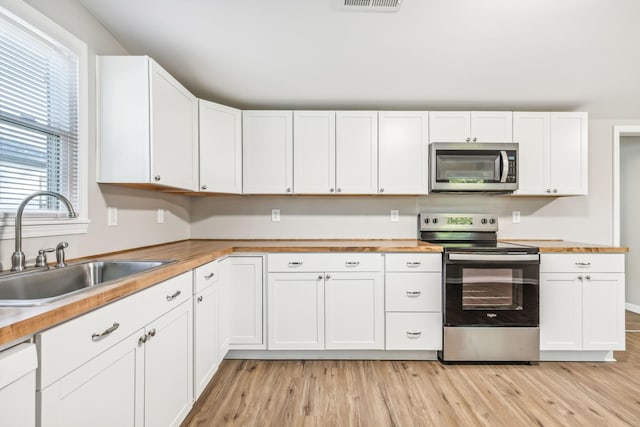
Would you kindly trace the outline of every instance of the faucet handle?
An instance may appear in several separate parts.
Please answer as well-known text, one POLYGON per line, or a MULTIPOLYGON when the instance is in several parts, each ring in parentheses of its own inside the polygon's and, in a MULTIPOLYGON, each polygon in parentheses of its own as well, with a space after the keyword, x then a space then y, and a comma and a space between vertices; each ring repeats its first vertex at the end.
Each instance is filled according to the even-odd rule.
POLYGON ((65 263, 65 254, 64 249, 68 247, 69 246, 68 242, 62 242, 58 243, 55 249, 56 253, 56 263, 55 267, 60 268, 60 267, 64 267, 68 264, 65 263))
POLYGON ((46 249, 40 249, 38 252, 38 256, 36 257, 35 266, 36 268, 41 267, 48 267, 46 253, 54 252, 56 250, 53 248, 48 248, 46 249))

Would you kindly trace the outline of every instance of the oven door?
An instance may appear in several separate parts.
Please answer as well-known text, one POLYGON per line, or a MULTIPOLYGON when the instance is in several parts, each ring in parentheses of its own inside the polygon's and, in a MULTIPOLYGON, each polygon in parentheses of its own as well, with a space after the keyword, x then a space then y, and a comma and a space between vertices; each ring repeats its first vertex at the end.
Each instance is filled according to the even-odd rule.
POLYGON ((447 253, 444 269, 444 326, 539 326, 539 254, 462 253, 447 253))

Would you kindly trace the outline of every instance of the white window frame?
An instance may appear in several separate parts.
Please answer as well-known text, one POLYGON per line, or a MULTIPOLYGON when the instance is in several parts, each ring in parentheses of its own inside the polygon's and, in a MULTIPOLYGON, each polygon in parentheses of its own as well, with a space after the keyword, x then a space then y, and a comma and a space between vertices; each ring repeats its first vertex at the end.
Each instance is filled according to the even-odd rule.
MULTIPOLYGON (((46 16, 24 2, 19 0, 0 0, 0 12, 65 46, 78 56, 79 83, 78 90, 79 94, 78 105, 78 202, 77 210, 78 218, 42 218, 42 214, 24 212, 22 237, 40 237, 61 235, 82 234, 87 233, 89 221, 88 214, 88 153, 89 139, 88 124, 89 104, 88 95, 89 91, 88 80, 88 47, 85 43, 46 16)), ((0 218, 0 239, 15 239, 15 214, 0 218)))

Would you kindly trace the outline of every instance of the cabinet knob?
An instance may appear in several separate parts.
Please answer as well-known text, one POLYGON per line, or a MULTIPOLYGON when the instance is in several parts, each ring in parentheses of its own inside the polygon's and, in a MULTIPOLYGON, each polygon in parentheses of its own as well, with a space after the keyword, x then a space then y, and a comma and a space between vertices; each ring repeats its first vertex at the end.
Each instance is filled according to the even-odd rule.
POLYGON ((318 280, 322 280, 323 278, 322 274, 321 276, 320 274, 318 277, 318 280))
POLYGON ((207 280, 211 279, 214 275, 213 271, 212 273, 210 273, 204 276, 205 280, 207 280))
POLYGON ((578 279, 581 280, 583 279, 583 276, 582 275, 578 275, 578 279))
POLYGON ((470 142, 472 140, 470 138, 466 138, 466 142, 470 142))
POLYGON ((557 189, 553 189, 553 193, 557 193, 559 191, 557 189))
POLYGON ((197 302, 200 303, 203 301, 203 296, 199 296, 197 299, 197 302))
POLYGON ((206 185, 202 185, 201 188, 202 190, 206 190, 207 188, 207 186, 206 185))
POLYGON ((384 188, 380 188, 379 191, 381 193, 385 192, 384 191, 384 188))
POLYGON ((589 279, 590 281, 591 277, 590 275, 586 275, 585 277, 588 281, 589 279))
POLYGON ((477 137, 474 137, 472 141, 475 142, 477 142, 477 137))
POLYGON ((327 274, 326 277, 327 280, 331 279, 331 275, 329 274, 327 274))
POLYGON ((330 190, 329 191, 333 193, 335 190, 334 188, 330 188, 330 190))
POLYGON ((292 191, 291 188, 287 188, 286 191, 288 193, 290 193, 292 191))
POLYGON ((159 175, 155 175, 154 178, 155 181, 158 182, 161 180, 161 176, 159 175))
POLYGON ((341 188, 336 188, 338 189, 335 191, 340 192, 343 190, 341 188))
POLYGON ((143 336, 139 338, 138 344, 141 345, 145 343, 146 343, 147 339, 147 335, 143 335, 143 336))
POLYGON ((153 329, 149 331, 147 335, 149 336, 147 337, 154 337, 156 334, 156 330, 154 327, 153 329))
POLYGON ((551 189, 546 189, 547 194, 548 193, 551 193, 551 189))

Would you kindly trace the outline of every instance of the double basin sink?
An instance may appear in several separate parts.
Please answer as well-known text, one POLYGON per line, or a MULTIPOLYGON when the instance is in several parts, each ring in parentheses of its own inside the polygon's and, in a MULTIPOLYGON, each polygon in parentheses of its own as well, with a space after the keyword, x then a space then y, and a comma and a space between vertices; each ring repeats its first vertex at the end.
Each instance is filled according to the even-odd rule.
POLYGON ((94 261, 72 264, 62 268, 50 269, 43 269, 17 273, 11 273, 0 277, 0 306, 23 307, 41 305, 103 285, 174 262, 170 260, 156 260, 152 261, 142 260, 127 261, 113 260, 97 260, 94 261))

